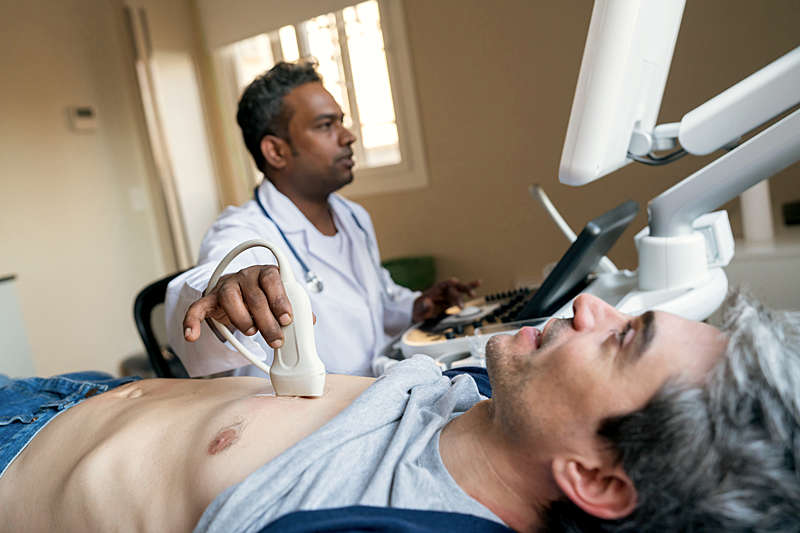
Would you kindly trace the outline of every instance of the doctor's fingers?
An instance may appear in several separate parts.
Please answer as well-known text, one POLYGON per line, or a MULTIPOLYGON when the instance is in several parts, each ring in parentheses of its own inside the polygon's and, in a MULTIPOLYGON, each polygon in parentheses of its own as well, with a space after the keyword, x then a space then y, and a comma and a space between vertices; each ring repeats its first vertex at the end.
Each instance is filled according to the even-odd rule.
MULTIPOLYGON (((214 291, 191 304, 187 311, 183 321, 184 333, 184 337, 187 341, 192 342, 196 341, 201 335, 202 329, 202 322, 212 318, 216 320, 233 332, 238 328, 230 319, 226 311, 220 304, 217 291, 214 291)), ((226 340, 219 332, 214 329, 213 325, 209 322, 209 326, 220 341, 225 342, 226 340)), ((248 329, 255 331, 250 325, 248 329)))
POLYGON ((191 304, 187 310, 186 314, 183 321, 184 337, 187 341, 192 342, 196 341, 201 335, 201 326, 203 321, 208 317, 212 317, 220 321, 227 326, 232 326, 222 312, 214 313, 217 308, 217 298, 216 293, 212 293, 204 296, 191 304))
MULTIPOLYGON (((290 324, 292 320, 292 308, 287 296, 277 268, 271 266, 260 266, 247 272, 247 282, 241 285, 244 301, 257 329, 265 340, 271 347, 276 348, 281 346, 283 338, 281 327, 290 324)), ((253 334, 257 330, 253 329, 245 332, 249 335, 253 334)))
POLYGON ((439 289, 440 289, 437 300, 441 303, 445 303, 451 305, 461 305, 464 295, 474 296, 474 289, 479 282, 462 283, 457 278, 452 278, 446 281, 440 282, 439 289))
POLYGON ((451 287, 453 287, 461 293, 472 297, 476 295, 474 289, 480 286, 480 280, 474 280, 467 283, 462 282, 456 278, 451 278, 448 282, 451 287))
MULTIPOLYGON (((252 292, 247 283, 240 279, 232 280, 221 284, 214 290, 217 294, 218 302, 217 311, 222 310, 235 328, 247 335, 253 335, 257 331, 248 305, 248 301, 245 295, 248 292, 252 292)), ((251 293, 250 297, 251 301, 253 297, 251 293)))
MULTIPOLYGON (((273 342, 283 338, 281 328, 290 325, 293 320, 293 310, 280 276, 280 271, 276 265, 255 265, 242 270, 238 274, 248 281, 240 284, 245 302, 258 330, 262 333, 262 337, 274 348, 279 348, 281 343, 277 344, 273 342)), ((312 312, 313 323, 316 324, 316 316, 312 312)), ((250 335, 255 333, 246 332, 250 335)))
POLYGON ((291 324, 293 317, 293 310, 281 279, 279 269, 273 265, 269 265, 260 267, 258 278, 258 285, 266 296, 269 308, 273 317, 276 317, 281 327, 291 324))
POLYGON ((440 303, 447 307, 454 305, 462 306, 463 300, 463 292, 456 285, 452 284, 448 284, 443 292, 442 297, 442 301, 440 303))

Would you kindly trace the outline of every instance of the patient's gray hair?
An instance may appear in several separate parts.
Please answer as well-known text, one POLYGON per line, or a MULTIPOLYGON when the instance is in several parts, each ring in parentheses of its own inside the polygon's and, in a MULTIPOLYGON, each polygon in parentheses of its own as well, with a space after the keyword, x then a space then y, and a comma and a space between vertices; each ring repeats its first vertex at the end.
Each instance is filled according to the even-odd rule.
POLYGON ((650 531, 800 532, 800 330, 800 312, 778 312, 769 310, 738 291, 728 296, 722 326, 729 336, 726 357, 712 369, 707 382, 702 386, 669 383, 640 411, 604 421, 599 434, 610 442, 638 491, 637 507, 629 517, 614 521, 604 521, 588 515, 566 499, 552 503, 545 516, 546 529, 553 531, 650 531))

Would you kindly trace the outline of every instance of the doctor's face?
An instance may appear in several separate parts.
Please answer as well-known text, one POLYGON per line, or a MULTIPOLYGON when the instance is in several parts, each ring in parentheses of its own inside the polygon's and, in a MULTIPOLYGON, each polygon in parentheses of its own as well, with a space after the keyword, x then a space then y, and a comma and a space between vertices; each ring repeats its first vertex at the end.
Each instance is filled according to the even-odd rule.
POLYGON ((315 195, 326 195, 351 182, 353 178, 352 170, 354 165, 351 146, 356 137, 343 124, 343 114, 338 104, 319 82, 301 84, 289 92, 284 98, 283 103, 291 112, 287 130, 293 152, 288 159, 287 169, 293 177, 293 184, 298 190, 315 195))
POLYGON ((574 302, 574 319, 550 319, 541 332, 527 326, 514 335, 496 335, 487 344, 487 366, 493 389, 492 411, 506 432, 519 436, 530 436, 546 446, 549 441, 554 447, 596 445, 596 431, 604 418, 632 412, 642 407, 667 380, 674 378, 698 384, 723 354, 727 338, 715 327, 662 312, 650 312, 634 317, 623 314, 596 297, 581 294, 574 302))

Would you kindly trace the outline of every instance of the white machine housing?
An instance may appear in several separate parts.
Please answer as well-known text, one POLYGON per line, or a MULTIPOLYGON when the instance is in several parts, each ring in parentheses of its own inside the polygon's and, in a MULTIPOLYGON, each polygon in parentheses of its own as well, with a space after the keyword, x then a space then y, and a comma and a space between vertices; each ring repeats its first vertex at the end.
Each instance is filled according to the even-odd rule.
MULTIPOLYGON (((653 152, 673 149, 701 156, 726 147, 728 152, 650 201, 648 208, 649 226, 635 237, 639 260, 637 294, 691 289, 697 308, 715 310, 724 297, 728 285, 722 269, 733 257, 733 242, 727 216, 718 215, 699 224, 707 229, 698 231, 698 218, 800 159, 800 110, 795 110, 741 144, 734 145, 744 135, 800 104, 800 46, 688 113, 677 123, 655 125, 684 6, 684 0, 661 2, 642 0, 595 0, 561 162, 559 180, 568 185, 582 185, 598 179, 641 156, 657 163, 664 161, 653 152)), ((660 308, 701 319, 707 317, 684 312, 688 306, 676 303, 674 310, 664 303, 660 308)))

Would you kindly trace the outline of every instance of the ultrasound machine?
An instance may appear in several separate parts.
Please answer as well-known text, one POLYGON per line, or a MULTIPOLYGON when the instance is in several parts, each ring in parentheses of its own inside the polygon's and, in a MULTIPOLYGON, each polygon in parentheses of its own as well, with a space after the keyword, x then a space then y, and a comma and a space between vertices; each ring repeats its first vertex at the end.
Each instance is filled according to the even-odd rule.
POLYGON ((595 1, 560 164, 559 181, 577 187, 603 177, 628 164, 665 165, 687 155, 703 155, 725 150, 718 158, 651 200, 647 207, 649 225, 634 235, 640 265, 636 271, 617 270, 603 257, 634 218, 639 206, 629 200, 588 223, 541 285, 492 294, 449 310, 444 316, 413 326, 387 347, 383 354, 396 358, 423 352, 437 359, 444 367, 482 364, 483 348, 491 334, 514 331, 525 325, 540 326, 551 317, 571 317, 573 298, 581 292, 593 293, 629 315, 652 309, 664 310, 695 320, 705 319, 719 307, 728 289, 724 268, 734 256, 734 241, 726 211, 712 211, 756 184, 800 160, 800 46, 791 51, 684 115, 679 122, 656 124, 685 2, 680 0, 666 2, 627 0, 599 0, 595 1), (769 125, 745 140, 741 139, 765 124, 769 125))

